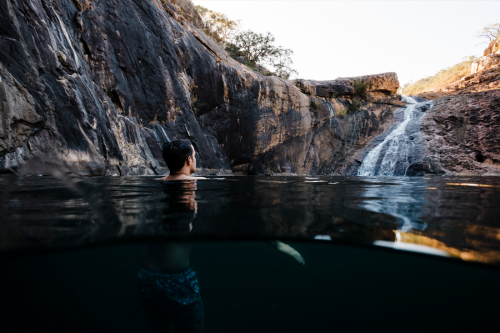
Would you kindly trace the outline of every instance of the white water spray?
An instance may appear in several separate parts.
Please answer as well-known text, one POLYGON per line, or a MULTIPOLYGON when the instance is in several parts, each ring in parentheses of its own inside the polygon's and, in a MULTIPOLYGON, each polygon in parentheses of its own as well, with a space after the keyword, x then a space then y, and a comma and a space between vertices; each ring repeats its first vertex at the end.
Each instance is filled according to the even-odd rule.
POLYGON ((330 120, 330 126, 332 123, 332 119, 335 115, 335 111, 332 105, 328 99, 325 99, 329 109, 330 113, 329 122, 330 120))
POLYGON ((413 98, 408 96, 402 96, 402 100, 410 105, 405 106, 403 121, 379 144, 372 150, 368 154, 364 159, 358 171, 358 175, 363 176, 395 176, 396 165, 399 161, 398 175, 406 175, 407 171, 411 164, 409 160, 410 153, 414 145, 411 139, 405 133, 407 126, 411 119, 421 115, 421 112, 414 112, 416 108, 420 107, 424 104, 429 104, 433 102, 427 101, 419 103, 413 98))

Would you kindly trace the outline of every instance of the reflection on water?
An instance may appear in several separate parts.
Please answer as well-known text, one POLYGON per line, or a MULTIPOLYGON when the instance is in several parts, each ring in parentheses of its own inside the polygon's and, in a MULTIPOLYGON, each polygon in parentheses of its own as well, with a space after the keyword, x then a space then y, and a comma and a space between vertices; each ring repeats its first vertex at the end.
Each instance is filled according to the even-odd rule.
POLYGON ((309 239, 319 241, 350 242, 368 244, 378 241, 413 243, 435 248, 444 251, 453 257, 496 264, 500 263, 500 230, 498 225, 500 188, 500 178, 492 177, 373 177, 232 177, 176 183, 161 181, 154 177, 110 177, 72 178, 70 186, 65 180, 52 177, 27 177, 17 179, 3 175, 0 179, 2 214, 0 229, 0 246, 3 251, 63 246, 75 246, 110 241, 151 238, 176 240, 225 239, 309 239))
MULTIPOLYGON (((141 261, 143 267, 139 270, 137 283, 138 291, 151 326, 153 332, 164 332, 176 329, 182 332, 204 332, 204 311, 196 274, 190 267, 190 260, 193 244, 189 242, 152 242, 146 244, 143 249, 141 261)), ((176 232, 190 233, 193 228, 193 223, 198 210, 196 199, 197 181, 187 181, 185 182, 168 182, 164 208, 163 223, 155 225, 162 228, 150 231, 157 234, 176 232)))

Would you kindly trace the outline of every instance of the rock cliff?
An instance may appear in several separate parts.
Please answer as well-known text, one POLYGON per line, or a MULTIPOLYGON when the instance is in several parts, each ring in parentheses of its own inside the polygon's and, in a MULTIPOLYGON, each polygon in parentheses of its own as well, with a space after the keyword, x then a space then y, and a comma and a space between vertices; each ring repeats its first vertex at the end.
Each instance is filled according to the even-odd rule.
POLYGON ((365 145, 374 137, 383 133, 394 121, 394 111, 403 104, 395 93, 399 85, 395 73, 322 81, 295 80, 289 81, 276 77, 264 76, 235 61, 199 29, 197 14, 178 1, 174 4, 163 0, 107 1, 73 0, 20 0, 0 2, 0 147, 0 168, 13 167, 33 157, 66 162, 74 171, 84 174, 148 175, 163 174, 168 171, 161 156, 161 144, 174 138, 189 138, 193 142, 199 162, 200 173, 252 173, 343 174, 354 173, 367 149, 365 145), (356 81, 369 87, 361 95, 356 89, 356 81))
POLYGON ((434 106, 423 119, 421 129, 424 140, 426 153, 425 162, 427 172, 440 174, 487 175, 500 175, 500 50, 493 54, 492 50, 497 50, 494 46, 499 41, 493 41, 485 51, 485 56, 472 66, 472 73, 453 84, 434 92, 423 93, 418 96, 429 99, 434 99, 434 106))

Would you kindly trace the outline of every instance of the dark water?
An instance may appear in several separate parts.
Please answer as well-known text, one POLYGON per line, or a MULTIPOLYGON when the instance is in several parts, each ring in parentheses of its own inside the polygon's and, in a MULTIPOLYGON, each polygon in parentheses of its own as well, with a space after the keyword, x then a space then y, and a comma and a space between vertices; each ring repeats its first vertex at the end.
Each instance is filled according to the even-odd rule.
POLYGON ((104 242, 126 241, 156 238, 171 238, 206 240, 224 240, 278 238, 297 240, 331 239, 340 242, 371 244, 376 241, 403 243, 418 244, 441 250, 443 255, 494 264, 500 263, 500 178, 493 177, 241 177, 214 178, 195 182, 165 182, 156 177, 119 177, 67 178, 39 177, 9 178, 0 176, 1 202, 0 246, 3 252, 44 248, 79 246, 104 242))
POLYGON ((190 265, 197 274, 204 307, 206 332, 332 332, 455 330, 491 330, 496 327, 500 253, 500 177, 376 177, 229 177, 191 182, 164 182, 152 177, 103 177, 89 178, 0 176, 1 209, 0 226, 1 266, 0 291, 4 303, 2 320, 23 329, 47 328, 53 331, 115 331, 119 332, 150 331, 149 324, 136 288, 136 275, 141 266, 141 254, 144 242, 181 240, 195 242, 190 265), (280 239, 298 251, 306 261, 304 266, 264 241, 280 239))

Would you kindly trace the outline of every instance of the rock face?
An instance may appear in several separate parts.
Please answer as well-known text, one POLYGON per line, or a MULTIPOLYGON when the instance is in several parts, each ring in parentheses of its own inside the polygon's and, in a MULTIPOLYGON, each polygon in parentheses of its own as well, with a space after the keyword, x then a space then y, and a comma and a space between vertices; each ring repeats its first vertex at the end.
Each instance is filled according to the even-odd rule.
MULTIPOLYGON (((392 86, 379 79, 382 77, 391 82, 398 82, 395 72, 373 76, 373 82, 364 99, 364 104, 357 111, 351 111, 356 92, 354 88, 355 78, 326 81, 298 80, 292 82, 299 89, 286 86, 270 85, 269 90, 273 91, 270 95, 286 96, 292 101, 292 105, 273 105, 265 117, 270 120, 261 123, 261 137, 268 137, 259 145, 260 149, 255 154, 256 158, 253 162, 239 166, 240 170, 254 174, 269 173, 322 174, 342 175, 355 173, 361 162, 363 155, 367 152, 359 152, 372 138, 384 132, 394 121, 394 111, 403 104, 399 96, 385 89, 392 86), (294 105, 302 105, 298 110, 294 105)), ((371 76, 361 77, 368 81, 371 76)), ((265 79, 276 81, 276 77, 265 79)))
POLYGON ((500 51, 500 38, 491 41, 488 46, 484 51, 483 55, 486 56, 497 53, 500 51))
POLYGON ((339 78, 335 80, 326 81, 304 80, 294 80, 293 83, 305 93, 313 96, 317 96, 326 98, 330 98, 338 96, 353 95, 356 93, 355 83, 359 82, 367 85, 367 92, 376 93, 383 93, 387 95, 395 94, 399 86, 399 82, 396 73, 384 73, 382 74, 348 78, 339 78))
POLYGON ((0 168, 11 167, 34 157, 63 161, 75 171, 84 174, 148 175, 163 174, 168 171, 161 156, 161 144, 176 138, 187 138, 192 141, 196 151, 201 173, 250 173, 279 172, 305 174, 343 174, 355 172, 364 154, 363 147, 374 137, 383 133, 394 121, 394 111, 402 104, 395 92, 399 85, 396 74, 391 73, 353 78, 341 78, 331 81, 287 81, 277 77, 264 76, 233 60, 197 27, 200 18, 191 9, 162 0, 130 0, 126 5, 118 1, 63 0, 20 0, 0 2, 0 96, 0 168), (361 97, 355 89, 356 81, 367 84, 368 90, 361 97))
POLYGON ((479 63, 485 64, 483 68, 455 83, 438 91, 419 94, 421 97, 434 100, 434 106, 422 120, 421 130, 425 145, 425 158, 421 161, 425 171, 429 173, 445 174, 484 175, 500 175, 500 65, 486 63, 493 55, 489 54, 485 57, 481 58, 479 63))
POLYGON ((428 111, 422 122, 421 131, 427 150, 426 164, 431 172, 441 174, 465 174, 500 175, 500 90, 494 90, 476 93, 448 96, 436 99, 434 107, 428 111))
POLYGON ((471 75, 473 75, 484 70, 500 65, 500 39, 497 39, 490 42, 489 46, 484 50, 484 56, 472 64, 471 69, 471 75))

